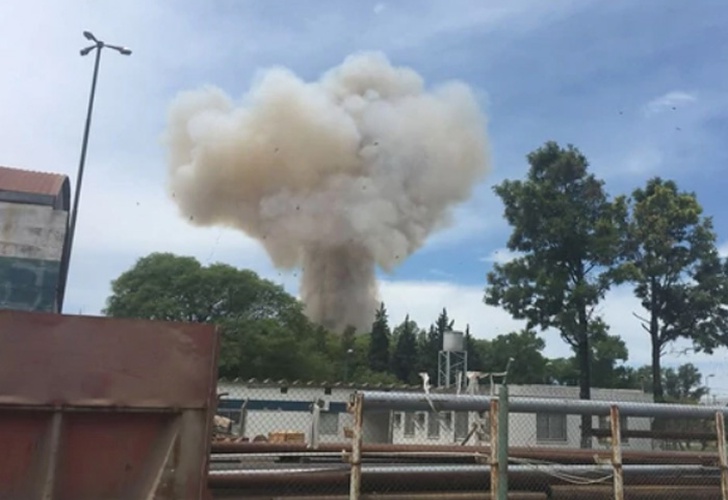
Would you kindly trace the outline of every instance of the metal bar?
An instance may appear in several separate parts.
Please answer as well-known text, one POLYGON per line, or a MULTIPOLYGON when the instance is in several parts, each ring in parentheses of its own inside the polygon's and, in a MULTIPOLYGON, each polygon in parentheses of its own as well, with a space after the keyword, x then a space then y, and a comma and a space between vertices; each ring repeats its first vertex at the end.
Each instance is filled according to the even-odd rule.
POLYGON ((617 405, 613 405, 611 408, 610 418, 611 436, 612 441, 611 445, 613 474, 613 488, 615 500, 624 500, 624 481, 622 465, 621 432, 620 412, 617 405))
MULTIPOLYGON (((308 494, 343 494, 349 490, 350 472, 348 468, 338 469, 313 469, 300 467, 274 470, 214 471, 208 475, 208 486, 213 489, 244 492, 244 497, 255 494, 274 496, 304 491, 308 494)), ((465 491, 483 491, 484 497, 489 486, 489 465, 453 466, 365 466, 363 468, 361 493, 383 492, 448 491, 455 485, 465 491)), ((515 465, 509 468, 509 487, 515 491, 544 491, 554 485, 572 483, 573 479, 562 479, 566 475, 573 476, 577 474, 584 480, 597 484, 601 482, 611 491, 611 485, 601 481, 611 476, 611 466, 561 466, 515 465)), ((624 466, 625 484, 628 489, 634 485, 697 486, 711 486, 720 490, 720 472, 718 468, 705 468, 697 466, 624 466)))
POLYGON ((499 416, 499 400, 495 398, 490 400, 490 447, 491 454, 490 467, 490 492, 491 498, 497 498, 499 487, 499 469, 498 452, 499 444, 498 440, 499 416))
MULTIPOLYGON (((536 398, 514 397, 509 400, 510 413, 533 413, 544 412, 564 414, 609 416, 612 404, 619 404, 621 415, 630 417, 671 418, 713 418, 716 411, 728 416, 728 407, 716 406, 706 406, 654 403, 603 401, 548 398, 536 398)), ((482 395, 458 395, 371 391, 362 391, 365 410, 431 411, 434 407, 435 411, 488 411, 491 397, 482 395)))
POLYGON ((63 312, 63 303, 66 291, 72 256, 72 251, 76 230, 79 206, 81 192, 91 123, 102 49, 103 45, 97 44, 92 81, 83 136, 82 145, 73 198, 72 210, 70 214, 70 222, 66 237, 65 253, 66 261, 66 269, 62 276, 59 291, 59 312, 63 312))
MULTIPOLYGON (((360 500, 491 500, 492 497, 481 492, 454 492, 445 491, 434 493, 384 493, 362 494, 360 500)), ((287 500, 347 500, 349 496, 341 495, 329 495, 325 496, 317 495, 312 496, 308 495, 287 495, 283 498, 287 500)), ((515 492, 510 494, 509 500, 547 500, 547 494, 538 492, 515 492)), ((270 495, 252 497, 248 496, 236 498, 245 498, 245 500, 272 500, 270 495)))
MULTIPOLYGON (((0 411, 19 411, 34 412, 38 413, 45 412, 81 413, 85 412, 98 413, 132 413, 155 414, 176 414, 184 410, 194 410, 199 409, 199 406, 191 405, 186 405, 174 408, 159 406, 160 407, 142 406, 131 406, 115 405, 112 401, 104 400, 97 403, 100 406, 95 406, 90 404, 78 405, 58 405, 52 404, 40 405, 31 405, 15 404, 4 402, 0 403, 0 411)), ((160 405, 163 404, 160 400, 160 405)))
POLYGON ((721 472, 721 494, 723 500, 728 500, 728 460, 726 454, 726 441, 724 416, 722 412, 715 412, 715 421, 717 438, 717 442, 719 461, 721 472))
POLYGON ((505 384, 500 386, 499 391, 499 404, 497 416, 498 420, 498 442, 497 453, 499 466, 498 475, 498 490, 496 498, 499 500, 507 500, 509 495, 508 478, 508 459, 509 437, 509 412, 508 389, 505 384))
MULTIPOLYGON (((382 444, 364 443, 362 447, 362 456, 387 455, 402 453, 417 455, 435 454, 441 456, 458 455, 479 457, 490 456, 490 446, 431 445, 382 444)), ((509 457, 525 459, 548 460, 564 464, 587 463, 593 464, 596 457, 609 460, 611 453, 603 450, 589 450, 570 448, 538 447, 509 447, 509 457)), ((659 464, 677 463, 682 464, 717 465, 719 460, 716 452, 639 451, 626 449, 622 453, 623 462, 659 464)), ((217 442, 212 445, 213 459, 222 454, 266 454, 306 456, 311 452, 304 443, 226 442, 217 442)), ((351 451, 351 443, 321 443, 317 451, 338 454, 351 451)), ((627 433, 623 429, 622 436, 627 433)))
MULTIPOLYGON (((668 439, 673 439, 703 441, 715 441, 715 432, 711 432, 675 430, 639 430, 623 429, 621 432, 621 437, 626 438, 668 439)), ((611 429, 592 429, 591 436, 599 438, 611 438, 611 429)))
POLYGON ((311 422, 310 436, 309 443, 309 447, 313 449, 318 449, 319 443, 319 437, 320 417, 321 409, 318 403, 318 400, 314 400, 312 405, 311 422))
POLYGON ((171 424, 167 425, 163 432, 156 439, 153 447, 154 451, 149 456, 148 460, 143 465, 141 476, 135 484, 133 497, 146 500, 154 500, 158 497, 160 484, 167 469, 177 466, 170 458, 173 454, 174 448, 179 436, 181 428, 181 418, 177 417, 171 424))
POLYGON ((46 443, 47 451, 47 458, 45 464, 44 478, 41 498, 44 500, 53 500, 54 494, 58 464, 58 457, 61 444, 61 435, 63 419, 63 413, 57 412, 52 415, 49 427, 48 435, 46 443))
MULTIPOLYGON (((642 486, 630 486, 629 491, 629 500, 657 500, 661 499, 670 500, 688 500, 692 499, 709 500, 720 498, 717 487, 685 486, 644 485, 642 486)), ((551 498, 561 500, 607 500, 613 498, 611 488, 607 486, 590 485, 555 486, 551 488, 551 498)))
MULTIPOLYGON (((573 448, 547 447, 509 447, 509 456, 519 458, 542 459, 562 463, 594 463, 594 455, 608 460, 611 454, 608 450, 588 450, 573 448)), ((362 448, 362 455, 401 453, 425 454, 432 453, 447 455, 452 453, 479 456, 490 456, 490 447, 486 445, 463 446, 459 445, 423 445, 363 443, 362 448)), ((623 462, 638 463, 665 464, 670 463, 718 465, 717 453, 710 451, 703 452, 677 451, 655 451, 623 450, 623 462)), ((244 454, 257 453, 299 454, 306 455, 309 450, 305 444, 301 443, 235 442, 217 442, 212 445, 212 455, 236 453, 244 454)), ((351 451, 351 443, 321 443, 317 451, 338 453, 351 451)))
POLYGON ((363 414, 363 394, 357 393, 354 397, 352 411, 354 415, 353 436, 351 459, 351 464, 350 487, 349 496, 350 500, 360 500, 362 472, 362 464, 363 414))
MULTIPOLYGON (((392 475, 407 473, 419 474, 444 473, 470 473, 488 476, 490 465, 467 464, 431 465, 410 464, 406 465, 376 465, 362 464, 363 475, 371 474, 392 475)), ((630 474, 644 475, 653 474, 663 474, 675 471, 675 475, 682 474, 702 474, 707 477, 720 478, 720 468, 695 465, 662 465, 637 464, 633 465, 623 465, 623 471, 626 477, 630 474)), ((528 465, 513 465, 508 469, 515 474, 520 474, 532 472, 539 473, 597 474, 601 477, 612 472, 611 466, 605 465, 550 465, 530 464, 528 465)), ((286 467, 274 469, 222 470, 210 472, 210 477, 218 477, 238 474, 254 476, 273 474, 289 475, 293 473, 312 474, 305 464, 298 464, 294 467, 286 467)), ((347 467, 343 466, 329 466, 329 472, 348 472, 347 467)), ((312 469, 321 469, 320 464, 312 469)))

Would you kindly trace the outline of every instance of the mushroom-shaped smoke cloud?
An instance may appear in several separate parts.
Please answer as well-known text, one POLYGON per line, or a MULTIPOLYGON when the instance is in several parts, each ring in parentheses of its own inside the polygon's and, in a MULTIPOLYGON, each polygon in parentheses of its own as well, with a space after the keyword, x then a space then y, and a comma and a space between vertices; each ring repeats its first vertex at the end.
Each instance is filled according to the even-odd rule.
POLYGON ((385 56, 375 52, 349 56, 342 64, 325 73, 317 82, 306 83, 285 68, 274 68, 261 73, 240 103, 234 103, 223 91, 210 87, 180 94, 172 104, 165 138, 168 149, 169 187, 182 215, 197 225, 235 227, 261 242, 278 268, 302 270, 300 293, 310 319, 336 331, 350 325, 365 330, 371 325, 377 301, 376 265, 388 272, 423 245, 429 235, 447 224, 452 206, 467 199, 475 183, 488 171, 489 161, 484 118, 469 87, 453 81, 431 90, 426 89, 422 78, 412 69, 392 66, 385 56))

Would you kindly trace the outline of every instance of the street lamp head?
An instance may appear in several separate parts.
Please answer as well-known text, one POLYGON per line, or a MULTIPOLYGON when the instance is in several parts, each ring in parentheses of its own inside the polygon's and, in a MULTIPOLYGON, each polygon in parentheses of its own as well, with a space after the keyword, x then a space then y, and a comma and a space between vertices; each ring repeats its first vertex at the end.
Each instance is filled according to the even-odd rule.
POLYGON ((89 40, 94 42, 98 42, 98 41, 94 35, 89 31, 84 31, 83 34, 85 38, 89 40))
POLYGON ((98 46, 94 45, 85 48, 81 50, 80 51, 81 56, 85 56, 89 54, 93 49, 97 47, 98 46))
POLYGON ((132 50, 127 47, 115 45, 108 44, 104 44, 104 47, 109 48, 115 50, 121 54, 123 55, 127 55, 127 56, 132 54, 132 50))

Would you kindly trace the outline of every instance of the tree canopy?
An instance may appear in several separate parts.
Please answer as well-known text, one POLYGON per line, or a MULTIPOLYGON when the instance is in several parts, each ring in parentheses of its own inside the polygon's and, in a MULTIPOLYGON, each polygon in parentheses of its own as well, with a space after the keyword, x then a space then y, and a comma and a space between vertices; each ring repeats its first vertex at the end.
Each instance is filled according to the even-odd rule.
POLYGON ((299 302, 279 286, 267 280, 262 279, 254 272, 219 263, 203 266, 193 257, 178 256, 170 253, 153 253, 138 260, 131 269, 121 274, 111 285, 112 293, 108 299, 104 313, 116 317, 135 317, 171 321, 202 322, 214 322, 222 320, 270 320, 294 328, 309 327, 299 302))
POLYGON ((388 315, 384 303, 381 303, 375 314, 375 319, 373 323, 370 335, 369 352, 369 367, 376 372, 385 372, 390 368, 389 356, 390 338, 391 334, 388 322, 388 315))
POLYGON ((138 260, 134 266, 114 280, 104 313, 114 317, 132 317, 158 320, 214 323, 219 325, 221 333, 220 375, 225 377, 293 379, 302 378, 334 379, 338 366, 327 362, 326 358, 337 346, 330 341, 328 333, 310 323, 305 316, 300 303, 280 286, 259 277, 256 273, 223 264, 201 265, 196 259, 165 253, 154 253, 138 260))
POLYGON ((692 339, 695 349, 710 352, 717 346, 728 342, 728 281, 727 264, 721 261, 716 246, 716 238, 710 218, 702 216, 702 208, 693 193, 680 192, 675 182, 652 178, 644 188, 637 189, 632 193, 627 254, 629 261, 626 265, 628 279, 634 283, 634 291, 646 312, 646 316, 637 315, 651 340, 651 356, 655 399, 662 400, 664 394, 661 359, 665 346, 679 338, 692 339))
MULTIPOLYGON (((527 320, 528 328, 556 329, 576 353, 579 365, 580 398, 590 399, 592 349, 590 342, 596 330, 603 328, 594 310, 614 281, 614 267, 620 259, 619 243, 626 217, 626 203, 622 197, 610 202, 601 181, 588 172, 588 161, 573 145, 563 148, 554 142, 549 142, 527 156, 530 167, 525 180, 507 180, 493 188, 505 205, 504 216, 513 230, 506 247, 520 256, 504 264, 495 264, 487 277, 485 303, 504 307, 515 318, 527 320)), ((582 421, 583 444, 589 442, 587 418, 582 421)))

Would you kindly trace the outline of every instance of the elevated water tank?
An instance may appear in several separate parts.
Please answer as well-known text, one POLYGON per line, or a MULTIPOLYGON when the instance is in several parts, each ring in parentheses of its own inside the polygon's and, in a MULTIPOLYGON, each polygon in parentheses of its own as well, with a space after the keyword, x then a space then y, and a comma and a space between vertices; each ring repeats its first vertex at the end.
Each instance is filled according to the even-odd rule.
POLYGON ((464 333, 460 331, 445 331, 443 338, 443 351, 448 352, 465 352, 464 341, 464 333))

